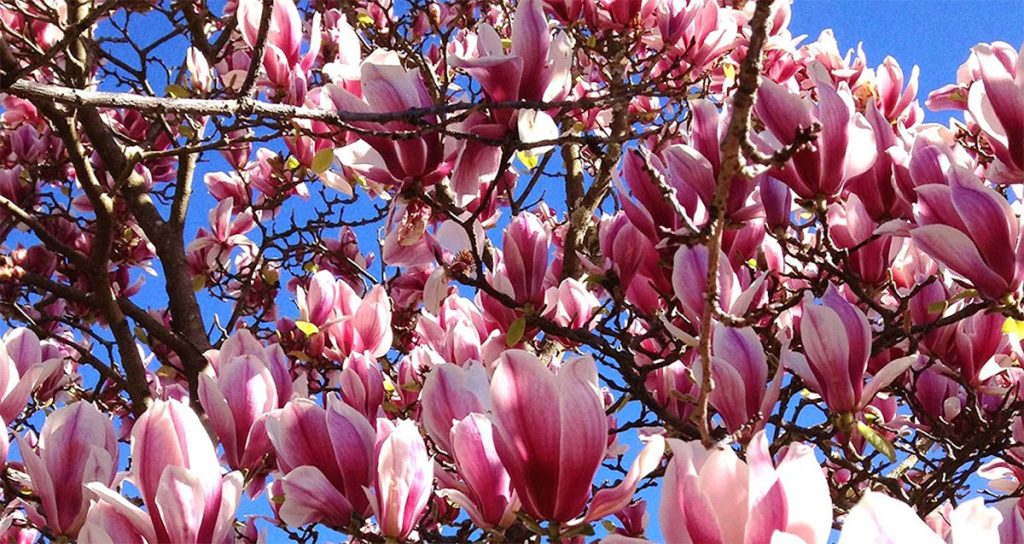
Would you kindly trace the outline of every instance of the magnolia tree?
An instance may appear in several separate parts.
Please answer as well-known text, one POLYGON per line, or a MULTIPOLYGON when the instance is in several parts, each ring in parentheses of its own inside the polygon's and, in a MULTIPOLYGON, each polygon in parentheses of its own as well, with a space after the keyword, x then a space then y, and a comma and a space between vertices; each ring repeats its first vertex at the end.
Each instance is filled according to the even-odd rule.
POLYGON ((224 2, 4 0, 0 4, 0 312, 7 324, 0 348, 0 444, 3 542, 206 542, 347 539, 357 542, 781 542, 1018 542, 1024 539, 1024 345, 1024 239, 1019 220, 1024 174, 1024 52, 1002 41, 973 47, 951 84, 926 95, 931 110, 956 110, 949 126, 924 123, 916 67, 909 74, 891 57, 872 67, 861 50, 844 55, 828 30, 809 43, 790 34, 788 0, 527 0, 495 2, 229 0, 224 2))

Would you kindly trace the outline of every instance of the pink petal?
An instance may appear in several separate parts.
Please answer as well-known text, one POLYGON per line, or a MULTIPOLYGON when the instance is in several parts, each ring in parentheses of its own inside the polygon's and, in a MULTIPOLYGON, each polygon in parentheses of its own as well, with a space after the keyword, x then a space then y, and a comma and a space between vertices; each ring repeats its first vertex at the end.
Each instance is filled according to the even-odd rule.
POLYGON ((839 540, 839 544, 859 544, 868 542, 880 544, 900 544, 904 543, 929 544, 942 544, 943 540, 928 527, 907 504, 878 492, 868 491, 847 516, 839 540))
POLYGON ((285 523, 291 527, 297 527, 311 523, 323 522, 333 526, 343 526, 348 523, 353 512, 351 504, 327 479, 321 471, 315 467, 306 465, 298 468, 288 473, 282 480, 284 499, 278 514, 285 523))
POLYGON ((665 439, 658 435, 653 435, 650 439, 631 466, 624 479, 617 486, 600 490, 595 493, 585 519, 586 522, 597 520, 619 511, 630 503, 641 479, 660 466, 665 449, 665 439))

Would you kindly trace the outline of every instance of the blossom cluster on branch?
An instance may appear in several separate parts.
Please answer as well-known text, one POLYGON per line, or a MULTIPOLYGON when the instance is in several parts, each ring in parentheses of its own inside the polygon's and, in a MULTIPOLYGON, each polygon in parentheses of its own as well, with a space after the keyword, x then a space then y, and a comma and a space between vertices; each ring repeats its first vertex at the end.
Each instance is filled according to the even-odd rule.
POLYGON ((763 543, 1024 541, 1024 209, 1024 50, 1000 41, 975 45, 952 83, 919 99, 917 67, 907 72, 891 56, 872 66, 861 48, 844 54, 828 29, 812 41, 790 33, 791 0, 247 0, 171 2, 156 0, 0 0, 0 390, 0 542, 319 542, 692 542, 763 543), (924 107, 955 112, 948 125, 925 122, 924 107))

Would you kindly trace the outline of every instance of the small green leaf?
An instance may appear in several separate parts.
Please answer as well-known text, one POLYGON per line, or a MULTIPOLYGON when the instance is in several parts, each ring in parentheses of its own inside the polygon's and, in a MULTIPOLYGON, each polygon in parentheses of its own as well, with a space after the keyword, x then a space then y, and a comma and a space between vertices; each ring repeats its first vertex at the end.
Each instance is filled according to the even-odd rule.
POLYGON ((517 156, 522 164, 529 170, 533 170, 537 166, 539 162, 538 157, 530 151, 517 151, 517 156))
POLYGON ((180 85, 174 84, 168 84, 165 89, 168 95, 175 98, 187 98, 191 96, 191 92, 186 88, 180 85))
POLYGON ((885 455, 891 461, 895 461, 896 459, 894 446, 883 436, 874 429, 859 420, 856 425, 857 431, 878 451, 885 455))
POLYGON ((280 274, 278 270, 265 266, 261 270, 261 275, 264 281, 270 284, 277 284, 280 279, 280 274))
POLYGON ((312 159, 311 167, 314 172, 318 174, 321 174, 327 171, 332 165, 334 156, 334 150, 331 148, 325 148, 317 152, 312 159))
POLYGON ((289 156, 285 163, 285 167, 290 170, 294 170, 300 166, 300 164, 297 158, 293 156, 289 156))
POLYGON ((954 303, 958 301, 977 296, 978 292, 974 289, 964 289, 949 299, 948 303, 954 303))
POLYGON ((1002 327, 1002 332, 1010 335, 1016 339, 1020 339, 1024 338, 1024 321, 1019 321, 1011 317, 1007 317, 1002 327))
POLYGON ((313 360, 309 355, 303 352, 295 350, 297 351, 292 351, 288 353, 288 355, 304 362, 312 362, 313 360))
POLYGON ((942 300, 928 305, 927 309, 928 313, 935 314, 940 314, 945 311, 948 305, 948 301, 942 300))
POLYGON ((307 336, 311 336, 320 332, 319 327, 312 323, 305 321, 296 321, 295 323, 297 328, 307 336))
POLYGON ((518 344, 522 339, 524 335, 526 326, 526 321, 525 317, 518 317, 510 326, 506 335, 506 345, 510 348, 518 344))

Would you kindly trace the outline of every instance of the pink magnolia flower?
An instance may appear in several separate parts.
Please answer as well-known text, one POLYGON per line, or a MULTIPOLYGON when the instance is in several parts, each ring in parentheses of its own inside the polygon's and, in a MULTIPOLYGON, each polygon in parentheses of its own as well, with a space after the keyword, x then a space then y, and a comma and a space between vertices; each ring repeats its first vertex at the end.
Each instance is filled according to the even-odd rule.
POLYGON ((911 231, 912 238, 920 249, 950 269, 954 273, 967 279, 983 296, 996 300, 1017 292, 1024 280, 1024 244, 1017 218, 1005 198, 991 188, 987 187, 970 171, 953 165, 948 185, 930 184, 917 187, 918 203, 915 213, 919 226, 911 231))
POLYGON ((373 509, 382 535, 392 539, 405 540, 416 527, 432 495, 433 485, 434 465, 427 452, 425 444, 415 423, 409 420, 401 420, 377 446, 377 457, 373 488, 369 492, 373 509))
POLYGON ((29 525, 24 516, 19 512, 15 511, 8 514, 0 521, 0 542, 7 544, 34 544, 39 540, 40 532, 29 525))
POLYGON ((559 21, 563 23, 571 23, 579 20, 583 12, 585 0, 544 0, 543 4, 546 12, 552 15, 559 21))
MULTIPOLYGON (((450 63, 464 69, 478 81, 491 100, 498 102, 519 100, 532 101, 550 101, 562 99, 568 92, 570 77, 571 53, 567 36, 561 32, 553 41, 543 12, 541 0, 527 0, 517 5, 512 25, 511 50, 506 53, 497 32, 489 25, 481 25, 477 33, 477 50, 449 57, 450 63)), ((511 118, 512 112, 497 114, 499 124, 506 124, 511 118)))
MULTIPOLYGON (((314 14, 309 50, 305 56, 300 57, 300 50, 303 36, 302 29, 302 21, 293 0, 273 0, 270 23, 265 44, 262 62, 268 80, 274 87, 284 90, 292 103, 301 104, 306 94, 307 76, 319 52, 321 36, 319 11, 314 14)), ((263 2, 256 0, 239 0, 236 14, 239 21, 239 29, 247 45, 255 48, 259 35, 259 29, 262 18, 263 2)))
POLYGON ((593 27, 619 30, 643 24, 653 12, 657 5, 656 0, 594 0, 585 4, 585 13, 588 24, 593 27))
POLYGON ((420 396, 422 422, 427 432, 443 451, 453 453, 450 439, 454 423, 473 413, 490 413, 491 403, 487 373, 482 364, 470 363, 463 367, 452 364, 441 364, 427 374, 420 396))
MULTIPOLYGON (((641 441, 647 442, 630 467, 624 478, 617 486, 598 489, 594 494, 583 521, 594 521, 610 515, 619 513, 629 505, 641 480, 661 465, 661 461, 664 455, 666 442, 663 436, 656 434, 645 436, 641 435, 641 441)), ((615 438, 611 437, 610 442, 615 438)))
POLYGON ((362 299, 345 280, 338 280, 328 270, 320 270, 310 280, 308 291, 298 287, 296 294, 301 320, 316 327, 314 334, 325 334, 333 341, 336 357, 340 359, 352 353, 365 352, 373 357, 379 357, 387 353, 392 344, 391 313, 390 300, 383 286, 377 284, 362 299))
POLYGON ((39 522, 56 535, 76 536, 85 520, 90 498, 82 484, 93 482, 106 486, 111 484, 116 474, 118 459, 117 438, 111 421, 92 404, 83 401, 71 404, 57 410, 47 417, 34 449, 27 438, 18 440, 19 448, 35 494, 40 498, 40 510, 29 509, 29 517, 40 518, 39 522))
POLYGON ((436 314, 424 313, 417 319, 416 332, 419 340, 423 342, 425 347, 430 347, 443 360, 454 364, 463 365, 470 361, 483 362, 482 347, 492 332, 481 310, 468 299, 457 295, 450 295, 444 301, 436 314))
POLYGON ((613 217, 606 216, 602 219, 599 231, 599 240, 601 251, 608 261, 607 268, 618 275, 619 284, 627 300, 642 311, 653 314, 663 307, 665 303, 663 294, 672 287, 664 267, 659 264, 660 258, 657 248, 658 239, 656 234, 645 233, 625 214, 620 212, 613 217))
POLYGON ((869 215, 862 199, 856 193, 851 193, 844 201, 831 204, 828 209, 829 233, 836 248, 848 250, 847 265, 850 271, 867 283, 880 284, 888 279, 888 272, 895 257, 891 250, 893 237, 887 234, 876 235, 879 228, 869 215))
POLYGON ((195 412, 188 405, 176 400, 157 400, 135 424, 132 431, 132 480, 138 488, 148 512, 143 511, 113 490, 96 482, 85 484, 96 498, 82 532, 93 538, 103 535, 111 540, 123 530, 148 542, 225 543, 233 540, 232 524, 242 489, 242 476, 238 471, 222 476, 215 449, 195 412), (103 520, 109 515, 124 520, 108 527, 103 520))
MULTIPOLYGON (((693 246, 681 246, 674 255, 671 283, 682 310, 682 314, 695 326, 699 326, 706 303, 705 298, 709 262, 707 248, 701 244, 693 246)), ((721 253, 719 259, 720 265, 718 271, 719 306, 722 310, 737 315, 743 315, 763 294, 764 276, 758 278, 744 288, 725 254, 721 253)))
MULTIPOLYGON (((716 386, 711 396, 711 403, 722 417, 729 432, 734 432, 758 418, 752 429, 764 428, 765 419, 778 399, 781 382, 781 366, 769 385, 768 380, 768 364, 760 339, 752 328, 735 328, 722 326, 716 323, 713 327, 712 370, 716 386)), ((699 383, 701 364, 694 365, 694 372, 699 383)))
POLYGON ((42 360, 42 348, 37 336, 28 329, 20 328, 8 332, 0 343, 0 419, 9 422, 17 418, 24 409, 33 391, 62 365, 59 359, 42 360))
POLYGON ((819 35, 818 39, 802 47, 800 52, 803 56, 802 63, 807 66, 807 70, 813 78, 815 76, 820 80, 832 82, 837 86, 842 83, 853 90, 863 78, 867 68, 866 57, 863 48, 859 45, 855 53, 853 49, 848 50, 845 56, 840 53, 839 46, 832 29, 825 29, 819 35))
POLYGON ((980 73, 980 80, 971 85, 967 99, 968 111, 987 138, 998 163, 990 169, 990 176, 1002 182, 1015 183, 1024 182, 1024 47, 1018 53, 1006 44, 978 44, 972 50, 977 60, 980 73), (996 50, 1000 45, 1010 50, 1007 56, 999 55, 996 50))
POLYGON ((993 362, 993 357, 1000 353, 1006 353, 1009 339, 1002 329, 1006 319, 998 313, 979 313, 960 321, 954 326, 948 327, 948 342, 943 350, 936 354, 944 363, 952 369, 958 370, 968 385, 978 387, 989 377, 1000 370, 1000 366, 993 362))
POLYGON ((760 134, 767 152, 792 142, 799 129, 807 129, 816 122, 821 124, 822 130, 818 135, 813 148, 800 151, 782 167, 773 170, 772 175, 785 183, 801 198, 812 199, 821 196, 831 200, 837 196, 847 180, 865 172, 873 165, 877 153, 872 129, 862 114, 856 112, 849 89, 843 85, 836 89, 826 82, 820 82, 816 85, 819 101, 815 103, 790 92, 784 87, 770 80, 764 80, 759 88, 755 111, 768 129, 760 134))
MULTIPOLYGON (((452 44, 447 58, 452 66, 462 68, 479 83, 485 94, 494 102, 523 101, 558 101, 568 94, 571 81, 571 44, 566 34, 560 31, 553 41, 540 0, 525 0, 517 5, 511 29, 511 51, 506 53, 502 40, 490 24, 480 24, 475 35, 467 36, 463 43, 452 44)), ((559 128, 549 113, 540 109, 526 108, 520 109, 502 108, 489 112, 489 116, 479 115, 471 116, 457 128, 460 132, 479 137, 499 139, 511 130, 515 130, 521 143, 534 146, 531 153, 541 154, 552 148, 542 142, 558 139, 559 128)), ((481 142, 467 141, 461 148, 451 184, 461 205, 472 201, 497 171, 501 155, 500 148, 481 142)))
POLYGON ((911 218, 911 207, 903 189, 899 187, 900 176, 894 174, 900 168, 897 159, 904 144, 889 121, 879 109, 872 107, 875 100, 871 99, 866 109, 865 116, 873 131, 877 153, 877 157, 872 166, 863 173, 848 179, 845 187, 849 192, 858 196, 867 214, 874 220, 880 223, 893 218, 911 218))
POLYGON ((220 201, 216 207, 209 211, 210 231, 199 227, 196 238, 188 246, 189 258, 208 271, 228 270, 231 256, 235 248, 240 247, 250 248, 254 247, 253 242, 244 235, 256 226, 250 211, 241 212, 232 220, 232 210, 234 206, 233 198, 229 197, 220 201))
POLYGON ((737 45, 738 31, 740 26, 735 10, 721 5, 715 0, 660 0, 648 4, 657 4, 656 18, 661 43, 668 48, 669 53, 664 62, 676 62, 677 55, 684 60, 683 68, 690 74, 701 74, 727 51, 737 45))
POLYGON ((544 294, 544 282, 548 267, 548 255, 550 240, 550 234, 545 226, 534 213, 524 212, 515 217, 504 232, 502 259, 508 280, 511 284, 514 297, 517 303, 524 304, 529 303, 538 308, 542 305, 544 294))
MULTIPOLYGON (((917 65, 913 66, 909 79, 905 79, 904 73, 896 60, 892 56, 887 56, 875 72, 875 91, 877 95, 876 107, 890 123, 896 123, 906 116, 914 120, 920 120, 923 114, 915 99, 919 84, 919 69, 917 65), (906 88, 902 87, 906 81, 906 88)), ((913 121, 906 126, 914 125, 913 121)))
POLYGON ((278 466, 284 476, 280 479, 284 501, 277 515, 289 526, 299 526, 310 523, 321 522, 337 527, 346 527, 353 515, 363 516, 368 513, 370 503, 363 489, 370 484, 376 460, 374 450, 376 434, 372 426, 363 415, 333 395, 327 397, 327 410, 306 399, 295 399, 269 417, 266 424, 268 434, 277 456, 278 466))
POLYGON ((210 373, 201 373, 199 383, 199 399, 224 449, 226 463, 233 468, 255 468, 263 457, 271 448, 265 430, 265 415, 280 405, 275 378, 265 360, 257 355, 239 355, 222 362, 217 368, 215 376, 210 373))
MULTIPOLYGON (((375 420, 385 399, 385 378, 376 359, 364 353, 352 353, 343 362, 343 368, 336 378, 342 400, 364 415, 370 421, 375 420)), ((332 376, 332 383, 336 380, 332 376)))
POLYGON ((190 47, 186 53, 186 63, 193 89, 199 94, 204 95, 210 92, 213 87, 213 77, 212 72, 205 56, 200 50, 194 47, 190 47))
MULTIPOLYGON (((696 225, 706 220, 706 210, 701 206, 704 202, 701 198, 714 193, 707 191, 707 180, 713 177, 711 165, 699 152, 677 143, 659 154, 643 149, 634 149, 623 157, 622 175, 626 186, 619 186, 618 190, 624 214, 635 227, 650 239, 657 240, 666 229, 675 232, 684 228, 684 219, 689 219, 696 225), (663 194, 664 188, 659 187, 659 181, 653 176, 659 176, 662 183, 674 192, 678 205, 674 206, 670 200, 663 194), (686 212, 687 218, 679 217, 678 207, 686 212), (690 169, 682 176, 683 167, 690 169)), ((700 109, 694 105, 694 127, 702 126, 697 122, 700 109)))
POLYGON ((238 357, 254 357, 259 359, 269 371, 274 380, 277 396, 277 407, 282 407, 295 395, 304 395, 305 391, 302 380, 293 381, 290 372, 290 362, 280 344, 274 343, 264 345, 248 329, 239 329, 224 341, 219 350, 211 349, 204 354, 210 364, 210 368, 215 374, 219 372, 221 367, 238 357))
POLYGON ((813 390, 823 397, 830 410, 836 413, 856 412, 868 404, 878 392, 895 380, 916 361, 916 356, 906 357, 890 362, 877 373, 865 387, 864 380, 871 351, 871 330, 866 316, 856 307, 846 300, 831 286, 819 304, 815 303, 813 295, 806 293, 803 303, 800 324, 800 337, 805 354, 790 352, 784 355, 785 364, 813 390))
MULTIPOLYGON (((433 102, 418 70, 404 68, 396 52, 377 50, 370 54, 360 66, 361 99, 342 87, 332 84, 325 86, 325 92, 338 111, 378 113, 402 112, 412 109, 429 108, 433 102)), ((350 144, 348 152, 355 152, 366 166, 358 168, 363 175, 372 181, 386 185, 395 186, 418 181, 424 186, 431 185, 449 173, 451 165, 445 162, 445 153, 440 134, 435 131, 428 131, 415 138, 390 138, 383 136, 364 135, 360 141, 350 144)), ((383 123, 364 122, 356 123, 359 128, 379 133, 407 130, 418 130, 416 126, 404 121, 388 121, 383 123)), ((423 116, 422 121, 426 123, 437 122, 436 116, 423 116)))
POLYGON ((483 413, 472 413, 458 421, 452 426, 448 443, 457 471, 458 478, 454 478, 442 471, 437 474, 441 487, 439 494, 459 505, 476 524, 482 528, 506 527, 515 521, 515 512, 519 507, 519 502, 512 488, 511 480, 496 451, 493 424, 483 413))
POLYGON ((847 516, 839 540, 839 544, 851 544, 867 542, 889 543, 914 542, 925 544, 941 544, 947 542, 954 544, 992 544, 1009 541, 1000 539, 1000 525, 1004 517, 998 510, 985 506, 983 498, 979 497, 960 504, 949 516, 950 536, 949 540, 937 534, 905 503, 878 492, 868 490, 847 516))
POLYGON ((544 297, 544 312, 542 316, 561 326, 572 328, 584 328, 589 329, 594 321, 595 313, 600 306, 600 302, 594 294, 586 288, 585 284, 573 278, 566 278, 557 287, 553 286, 546 289, 544 297))
POLYGON ((788 534, 793 541, 808 544, 823 544, 828 541, 832 522, 831 501, 828 485, 811 448, 801 443, 792 443, 776 465, 769 454, 767 440, 763 431, 754 435, 747 449, 747 462, 741 461, 731 449, 705 450, 699 441, 685 442, 675 439, 667 440, 674 453, 664 475, 659 516, 662 533, 669 542, 719 542, 756 544, 771 541, 788 534))
POLYGON ((556 374, 534 355, 525 351, 509 350, 501 356, 491 382, 491 393, 495 425, 496 449, 511 478, 524 510, 534 518, 562 522, 570 521, 582 512, 590 495, 592 479, 604 458, 607 445, 607 423, 602 396, 597 386, 597 375, 593 360, 587 357, 564 363, 556 374))

